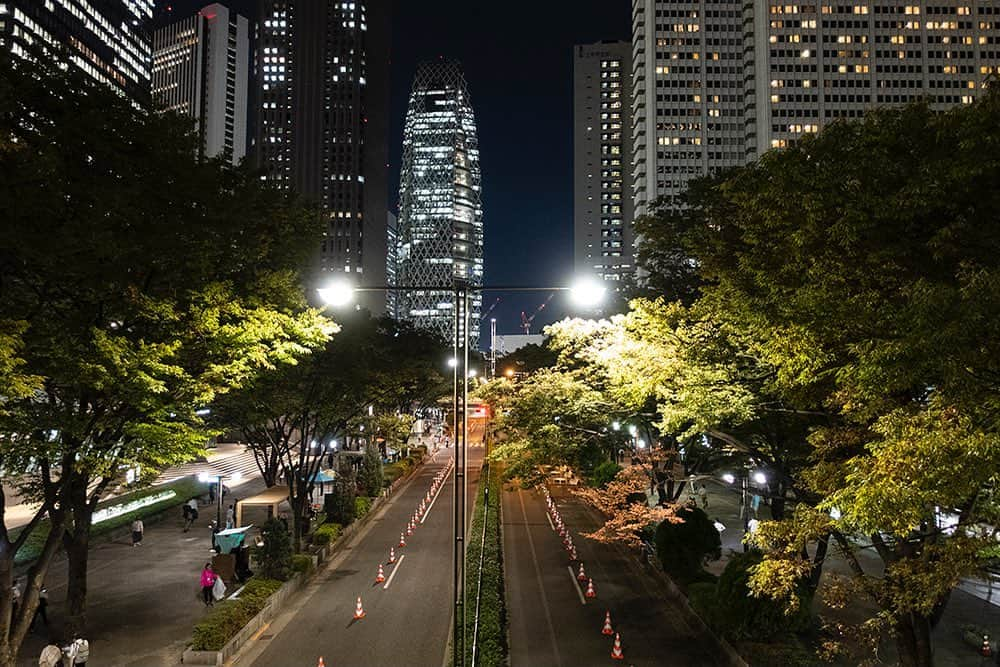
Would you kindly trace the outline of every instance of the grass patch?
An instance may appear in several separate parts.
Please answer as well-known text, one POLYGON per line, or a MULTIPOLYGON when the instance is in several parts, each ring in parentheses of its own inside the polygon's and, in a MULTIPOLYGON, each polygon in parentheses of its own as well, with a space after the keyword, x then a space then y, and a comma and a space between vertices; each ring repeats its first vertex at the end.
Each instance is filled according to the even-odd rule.
MULTIPOLYGON (((167 484, 149 487, 108 499, 98 504, 98 510, 137 501, 171 491, 174 495, 164 499, 92 525, 90 534, 92 539, 130 525, 137 518, 144 518, 179 506, 192 498, 207 493, 207 485, 198 481, 195 476, 188 476, 167 484)), ((41 553, 50 530, 50 521, 44 518, 35 529, 15 556, 15 565, 21 565, 30 563, 37 559, 41 553)), ((12 539, 16 539, 22 528, 12 530, 12 539)))
POLYGON ((199 651, 219 651, 255 616, 264 608, 268 597, 281 588, 282 582, 269 579, 261 579, 254 577, 246 584, 238 599, 221 601, 194 627, 191 649, 199 651))
POLYGON ((506 642, 507 636, 507 621, 504 588, 500 515, 502 473, 493 465, 483 465, 467 551, 467 566, 466 608, 468 648, 467 662, 471 664, 472 648, 475 625, 475 611, 486 500, 488 496, 489 511, 487 516, 485 545, 482 550, 484 555, 477 644, 477 665, 484 667, 500 667, 506 664, 508 649, 506 642))

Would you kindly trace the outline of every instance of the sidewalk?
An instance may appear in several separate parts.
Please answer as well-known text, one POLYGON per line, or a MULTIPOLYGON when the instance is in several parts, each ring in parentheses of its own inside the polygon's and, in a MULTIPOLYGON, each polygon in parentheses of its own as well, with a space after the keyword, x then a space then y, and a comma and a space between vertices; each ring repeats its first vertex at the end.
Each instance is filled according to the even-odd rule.
MULTIPOLYGON (((184 533, 181 509, 177 508, 161 521, 147 525, 142 546, 133 548, 127 536, 108 542, 95 542, 90 551, 88 586, 88 623, 92 665, 121 667, 172 667, 177 666, 194 624, 205 614, 205 608, 198 598, 198 577, 203 566, 211 557, 211 534, 208 524, 215 516, 215 504, 202 504, 199 519, 188 533, 184 533)), ((46 629, 39 618, 35 633, 30 633, 24 643, 17 663, 18 667, 37 665, 38 656, 49 639, 60 645, 68 643, 64 633, 67 573, 65 559, 59 556, 51 567, 46 582, 50 596, 48 611, 51 627, 46 629)), ((227 482, 235 496, 244 498, 261 491, 266 487, 259 475, 236 483, 227 482)), ((235 466, 236 460, 224 461, 217 456, 211 462, 213 469, 235 466)), ((185 466, 207 466, 194 463, 185 466)))
MULTIPOLYGON (((987 586, 985 582, 980 585, 984 594, 980 596, 967 591, 974 586, 964 580, 952 593, 943 617, 933 633, 934 652, 936 664, 951 667, 984 667, 983 659, 974 648, 963 642, 961 627, 966 624, 974 624, 988 628, 992 638, 1000 638, 1000 595, 995 587, 992 591, 992 603, 986 599, 987 586)), ((739 493, 723 485, 708 483, 708 507, 705 511, 712 520, 718 518, 727 528, 722 534, 723 559, 710 564, 705 568, 716 576, 722 572, 731 552, 742 551, 743 522, 739 515, 739 493)), ((874 605, 862 598, 845 610, 834 612, 817 599, 813 606, 814 613, 846 622, 860 622, 874 611, 874 605)), ((831 547, 824 565, 824 580, 832 573, 850 577, 849 567, 835 547, 831 547)), ((885 633, 878 651, 884 664, 895 664, 896 654, 891 635, 885 633)), ((881 561, 874 553, 862 550, 859 557, 866 572, 876 573, 881 571, 881 561)), ((771 518, 769 506, 761 505, 758 518, 763 521, 771 518)), ((855 663, 848 661, 844 665, 855 663)))

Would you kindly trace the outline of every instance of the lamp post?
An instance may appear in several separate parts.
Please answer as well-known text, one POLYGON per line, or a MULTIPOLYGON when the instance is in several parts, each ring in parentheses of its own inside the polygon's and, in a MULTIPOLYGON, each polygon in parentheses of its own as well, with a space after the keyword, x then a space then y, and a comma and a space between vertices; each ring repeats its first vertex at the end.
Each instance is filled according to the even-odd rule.
MULTIPOLYGON (((217 514, 214 531, 212 537, 212 546, 215 547, 215 533, 220 532, 223 498, 223 482, 224 476, 220 474, 211 474, 203 472, 198 475, 199 482, 205 483, 213 483, 218 485, 216 497, 217 503, 217 514)), ((232 481, 238 481, 242 479, 242 473, 235 473, 228 478, 232 481)))
POLYGON ((602 284, 592 279, 584 279, 569 287, 481 286, 471 285, 465 280, 456 277, 450 286, 439 284, 433 285, 377 286, 355 287, 345 280, 337 280, 316 291, 328 306, 346 306, 353 301, 355 292, 364 291, 453 290, 454 300, 454 355, 448 364, 453 368, 453 432, 455 448, 455 463, 453 471, 454 490, 453 581, 454 588, 453 623, 453 667, 464 667, 466 663, 465 612, 465 539, 467 531, 467 441, 468 429, 466 412, 468 399, 469 367, 469 298, 471 292, 494 291, 567 291, 576 304, 585 307, 593 307, 600 303, 606 290, 602 284))

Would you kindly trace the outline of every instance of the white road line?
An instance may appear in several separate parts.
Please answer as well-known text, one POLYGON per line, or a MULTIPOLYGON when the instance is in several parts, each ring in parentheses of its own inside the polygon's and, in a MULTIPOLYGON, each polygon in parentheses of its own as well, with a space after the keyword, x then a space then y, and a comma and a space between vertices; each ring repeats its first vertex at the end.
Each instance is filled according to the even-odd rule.
POLYGON ((388 589, 392 581, 399 569, 405 557, 405 553, 398 558, 398 559, 393 568, 393 569, 385 583, 383 588, 388 589))
POLYGON ((573 572, 572 567, 567 565, 567 569, 570 577, 573 584, 574 589, 578 594, 582 605, 586 605, 587 603, 576 578, 573 572))
MULTIPOLYGON (((424 523, 432 508, 437 499, 444 487, 446 482, 442 482, 442 483, 439 487, 437 492, 429 505, 420 520, 420 524, 424 523)), ((445 470, 450 470, 451 466, 449 465, 445 470)))
POLYGON ((545 514, 552 530, 554 531, 556 530, 554 524, 548 511, 546 511, 545 514))

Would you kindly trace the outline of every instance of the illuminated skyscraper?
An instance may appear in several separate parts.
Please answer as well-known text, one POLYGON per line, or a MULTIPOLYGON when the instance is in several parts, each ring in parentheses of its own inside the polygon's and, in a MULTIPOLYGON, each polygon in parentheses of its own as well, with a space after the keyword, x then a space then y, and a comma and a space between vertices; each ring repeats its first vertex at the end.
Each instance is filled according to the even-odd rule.
POLYGON ((64 49, 67 60, 97 80, 112 86, 137 102, 147 102, 150 98, 152 49, 149 22, 152 17, 154 0, 104 0, 100 2, 81 0, 5 0, 0 3, 0 48, 8 49, 16 55, 24 55, 26 48, 35 47, 52 50, 64 49))
MULTIPOLYGON (((421 65, 416 73, 409 101, 404 129, 398 229, 397 283, 403 290, 399 293, 397 312, 399 318, 413 321, 418 326, 438 332, 448 341, 454 336, 455 285, 481 286, 483 277, 483 222, 480 163, 475 118, 461 66, 457 62, 439 61, 421 65)), ((472 291, 469 309, 469 339, 472 350, 478 348, 481 295, 472 291)))

